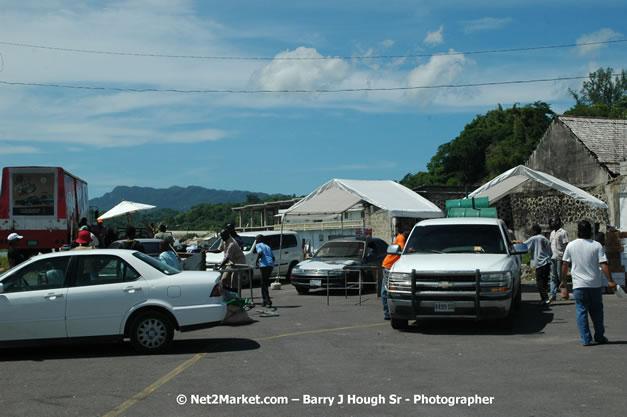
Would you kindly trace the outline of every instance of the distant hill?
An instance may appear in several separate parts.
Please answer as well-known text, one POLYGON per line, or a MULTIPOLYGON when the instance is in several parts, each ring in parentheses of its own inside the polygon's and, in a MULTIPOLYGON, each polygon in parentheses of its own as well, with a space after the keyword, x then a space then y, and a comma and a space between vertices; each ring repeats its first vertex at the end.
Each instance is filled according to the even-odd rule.
POLYGON ((268 194, 258 192, 240 191, 233 191, 210 189, 197 186, 190 186, 185 188, 177 186, 173 186, 166 189, 157 189, 149 187, 125 186, 117 186, 111 192, 107 193, 101 197, 89 200, 89 205, 97 207, 101 213, 111 208, 120 202, 125 200, 154 205, 161 209, 168 208, 183 211, 188 210, 192 207, 199 204, 204 203, 218 204, 219 203, 232 203, 247 202, 247 195, 253 195, 261 199, 268 197, 268 194))

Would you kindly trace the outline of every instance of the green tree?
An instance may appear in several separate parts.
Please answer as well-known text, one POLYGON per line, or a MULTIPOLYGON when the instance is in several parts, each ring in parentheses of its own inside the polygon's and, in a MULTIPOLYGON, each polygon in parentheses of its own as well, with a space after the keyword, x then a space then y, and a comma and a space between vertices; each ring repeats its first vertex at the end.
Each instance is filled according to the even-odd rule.
POLYGON ((621 70, 620 75, 616 74, 613 80, 614 71, 610 66, 606 69, 600 68, 596 71, 589 74, 589 80, 584 82, 579 94, 569 89, 569 91, 578 104, 584 104, 590 106, 601 104, 609 105, 618 101, 627 94, 627 79, 624 70, 621 70))
POLYGON ((546 103, 538 102, 520 107, 516 105, 509 109, 503 109, 501 105, 483 115, 479 115, 465 127, 457 138, 440 146, 437 152, 427 165, 427 171, 414 174, 408 174, 401 180, 402 184, 411 188, 421 185, 477 185, 517 165, 524 163, 535 148, 551 122, 552 111, 546 103))
POLYGON ((574 116, 619 118, 623 119, 627 118, 627 78, 624 70, 615 74, 613 69, 609 67, 606 69, 600 68, 596 71, 589 74, 589 80, 584 82, 579 94, 569 89, 569 91, 576 103, 573 107, 565 112, 565 114, 574 116))

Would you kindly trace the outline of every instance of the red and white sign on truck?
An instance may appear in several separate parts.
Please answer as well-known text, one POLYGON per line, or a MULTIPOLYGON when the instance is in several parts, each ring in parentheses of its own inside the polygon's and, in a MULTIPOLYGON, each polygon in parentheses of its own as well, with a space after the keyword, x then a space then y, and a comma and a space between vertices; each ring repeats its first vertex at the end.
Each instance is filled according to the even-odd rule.
POLYGON ((0 195, 0 248, 7 248, 7 236, 14 232, 25 237, 19 241, 19 247, 28 248, 44 252, 53 249, 57 249, 70 242, 77 231, 79 220, 88 216, 88 191, 86 182, 59 167, 6 167, 2 169, 2 183, 0 195))

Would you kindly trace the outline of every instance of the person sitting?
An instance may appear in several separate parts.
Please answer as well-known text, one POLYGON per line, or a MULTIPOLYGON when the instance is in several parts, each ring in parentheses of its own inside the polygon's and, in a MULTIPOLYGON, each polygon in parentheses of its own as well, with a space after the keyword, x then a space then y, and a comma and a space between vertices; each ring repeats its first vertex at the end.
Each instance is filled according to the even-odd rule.
POLYGON ((134 226, 128 225, 126 229, 126 238, 120 245, 120 249, 136 250, 140 252, 145 253, 145 249, 142 243, 135 239, 136 235, 136 230, 134 226))

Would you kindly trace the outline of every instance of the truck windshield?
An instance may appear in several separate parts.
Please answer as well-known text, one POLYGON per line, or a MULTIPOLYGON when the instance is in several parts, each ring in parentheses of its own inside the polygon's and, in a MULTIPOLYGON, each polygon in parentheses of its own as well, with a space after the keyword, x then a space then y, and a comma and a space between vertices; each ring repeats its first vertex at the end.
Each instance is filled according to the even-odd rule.
POLYGON ((365 243, 361 241, 354 241, 352 242, 328 242, 321 247, 313 257, 320 258, 362 258, 365 248, 365 243))
POLYGON ((468 225, 459 224, 455 225, 439 225, 419 226, 414 229, 405 248, 405 254, 418 253, 480 253, 503 254, 507 253, 507 249, 499 228, 497 225, 468 225))

